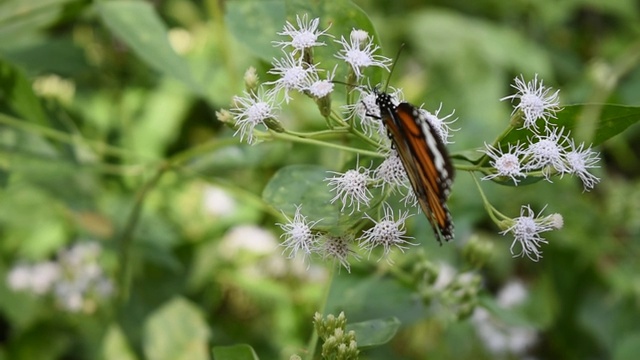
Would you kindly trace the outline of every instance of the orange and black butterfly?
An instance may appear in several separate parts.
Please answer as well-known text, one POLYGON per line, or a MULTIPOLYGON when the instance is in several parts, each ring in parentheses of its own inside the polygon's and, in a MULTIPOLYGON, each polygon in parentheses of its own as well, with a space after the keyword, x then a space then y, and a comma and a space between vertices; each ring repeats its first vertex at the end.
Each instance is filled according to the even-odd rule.
POLYGON ((446 203, 449 196, 454 176, 454 170, 449 155, 442 139, 423 113, 417 107, 405 102, 395 105, 390 95, 374 87, 373 92, 376 97, 376 103, 379 108, 381 118, 404 167, 418 201, 433 229, 437 240, 441 244, 443 239, 448 241, 454 237, 454 225, 446 203))

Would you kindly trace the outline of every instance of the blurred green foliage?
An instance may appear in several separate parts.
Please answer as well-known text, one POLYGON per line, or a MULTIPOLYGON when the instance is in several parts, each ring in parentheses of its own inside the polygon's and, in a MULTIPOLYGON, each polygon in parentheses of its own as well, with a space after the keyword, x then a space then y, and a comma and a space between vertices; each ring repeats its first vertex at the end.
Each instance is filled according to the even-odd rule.
MULTIPOLYGON (((560 93, 563 104, 608 103, 596 109, 567 105, 586 119, 574 130, 584 138, 599 144, 600 128, 588 126, 605 118, 635 124, 640 104, 640 14, 636 0, 505 1, 283 1, 167 0, 163 1, 3 0, 0 9, 0 359, 177 359, 286 358, 295 353, 303 355, 313 330, 313 313, 346 313, 349 329, 363 329, 362 344, 379 347, 361 350, 362 359, 413 359, 436 358, 480 359, 525 357, 575 359, 595 358, 634 359, 640 356, 640 195, 639 128, 634 126, 602 144, 601 183, 591 193, 583 193, 580 184, 571 178, 516 187, 482 184, 493 204, 515 217, 522 203, 564 215, 565 228, 549 233, 543 259, 537 264, 509 255, 509 242, 489 223, 470 176, 459 171, 450 201, 457 228, 456 241, 438 247, 425 218, 413 217, 408 226, 419 245, 396 257, 394 265, 365 259, 330 277, 323 264, 304 265, 284 259, 276 247, 281 211, 270 206, 288 192, 275 179, 292 165, 319 179, 318 169, 340 171, 355 158, 336 150, 284 143, 241 144, 213 115, 243 90, 243 71, 254 65, 263 80, 274 80, 266 72, 277 51, 271 44, 286 21, 307 12, 344 37, 355 26, 379 37, 384 55, 392 56, 405 44, 390 83, 404 89, 406 100, 448 113, 455 108, 458 118, 453 151, 479 147, 502 130, 512 108, 497 100, 511 93, 510 82, 519 73, 530 79, 536 73, 560 93), (102 267, 116 282, 116 296, 86 311, 68 314, 50 299, 11 290, 7 278, 14 265, 54 259, 61 250, 85 239, 96 241, 103 247, 102 267), (524 352, 494 352, 461 307, 480 304, 496 323, 528 329, 536 334, 535 344, 524 352), (435 265, 442 274, 445 263, 462 285, 469 270, 482 279, 476 294, 461 293, 456 286, 437 290, 435 265), (500 305, 498 291, 514 279, 526 285, 529 295, 525 303, 510 309, 500 305), (468 239, 492 244, 491 256, 479 271, 462 256, 468 239), (399 330, 387 343, 390 326, 399 330), (623 107, 628 117, 616 118, 623 107)), ((320 129, 324 122, 312 101, 300 97, 282 114, 285 127, 302 130, 320 129)), ((330 42, 317 56, 331 69, 337 45, 330 42)), ((291 190, 303 200, 309 190, 303 181, 291 190)), ((349 219, 334 218, 335 223, 348 223, 349 219)), ((314 208, 320 214, 333 209, 314 208)))

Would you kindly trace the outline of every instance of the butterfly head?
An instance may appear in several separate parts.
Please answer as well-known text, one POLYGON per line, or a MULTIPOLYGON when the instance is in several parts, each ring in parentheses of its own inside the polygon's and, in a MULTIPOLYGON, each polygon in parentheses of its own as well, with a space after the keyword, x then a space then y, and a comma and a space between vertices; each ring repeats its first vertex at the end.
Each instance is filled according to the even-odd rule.
POLYGON ((391 95, 388 94, 388 93, 381 91, 377 86, 372 89, 373 94, 375 95, 376 101, 376 105, 382 110, 393 109, 395 106, 392 99, 391 95))

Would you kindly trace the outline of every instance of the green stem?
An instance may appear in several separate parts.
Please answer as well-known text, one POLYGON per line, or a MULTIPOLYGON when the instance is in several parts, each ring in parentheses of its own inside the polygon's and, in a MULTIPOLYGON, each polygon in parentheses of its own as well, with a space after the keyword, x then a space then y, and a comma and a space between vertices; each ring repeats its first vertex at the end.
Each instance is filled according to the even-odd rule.
MULTIPOLYGON (((333 148, 345 151, 373 157, 383 157, 383 155, 377 152, 371 151, 350 147, 345 146, 337 144, 325 142, 313 139, 306 138, 302 138, 288 134, 284 133, 280 133, 269 131, 268 135, 272 138, 278 139, 282 139, 287 140, 292 142, 309 144, 316 145, 329 148, 333 148)), ((260 134, 256 131, 260 137, 265 137, 265 133, 260 134)))
POLYGON ((4 124, 23 131, 40 135, 63 143, 77 146, 80 142, 86 144, 98 153, 112 156, 120 158, 136 158, 138 155, 123 149, 116 147, 97 141, 89 140, 79 135, 70 134, 53 129, 45 127, 19 119, 0 114, 0 124, 4 124))
MULTIPOLYGON (((331 266, 327 283, 327 285, 323 299, 323 303, 321 304, 319 313, 324 317, 325 316, 324 312, 325 312, 329 297, 335 273, 336 266, 331 266)), ((307 352, 304 358, 307 360, 313 360, 316 350, 318 342, 318 335, 317 331, 314 325, 314 329, 311 337, 309 340, 307 347, 307 352)))
POLYGON ((0 145, 0 155, 4 155, 9 162, 8 165, 15 160, 19 162, 24 159, 57 164, 60 166, 67 166, 75 168, 86 169, 90 171, 95 171, 100 173, 125 177, 126 176, 138 176, 145 171, 146 165, 120 165, 98 162, 94 163, 84 162, 76 163, 66 159, 33 152, 23 151, 17 151, 15 149, 8 146, 0 145))
POLYGON ((481 187, 479 182, 473 173, 470 173, 471 176, 475 183, 483 201, 483 204, 490 217, 495 224, 499 225, 502 220, 510 219, 506 216, 493 207, 487 198, 484 192, 481 187), (503 219, 499 219, 495 216, 499 216, 503 219))
POLYGON ((139 220, 143 207, 144 201, 149 193, 155 186, 165 172, 169 169, 169 165, 163 164, 158 170, 155 175, 140 188, 135 197, 135 201, 126 223, 119 241, 120 248, 119 252, 120 264, 120 273, 118 278, 119 292, 119 300, 122 305, 129 299, 131 281, 132 277, 131 270, 131 251, 133 240, 133 235, 139 220))
POLYGON ((468 165, 458 164, 454 164, 454 168, 457 170, 464 171, 472 172, 479 171, 483 172, 483 168, 477 165, 468 165))
POLYGON ((186 163, 193 158, 200 156, 223 147, 230 146, 239 144, 237 138, 226 138, 224 139, 216 139, 199 145, 188 149, 182 152, 178 153, 167 160, 167 163, 172 167, 179 167, 186 163))
MULTIPOLYGON (((493 147, 497 147, 501 141, 516 128, 512 124, 516 123, 516 119, 521 116, 519 111, 512 115, 510 120, 509 125, 503 132, 499 134, 493 142, 491 146, 493 147)), ((487 164, 489 160, 489 156, 485 154, 478 160, 477 165, 481 167, 487 164)))
POLYGON ((284 131, 284 133, 288 134, 302 138, 311 138, 328 137, 336 135, 339 135, 350 132, 348 127, 344 127, 340 128, 335 128, 328 130, 324 130, 306 133, 287 130, 284 131))

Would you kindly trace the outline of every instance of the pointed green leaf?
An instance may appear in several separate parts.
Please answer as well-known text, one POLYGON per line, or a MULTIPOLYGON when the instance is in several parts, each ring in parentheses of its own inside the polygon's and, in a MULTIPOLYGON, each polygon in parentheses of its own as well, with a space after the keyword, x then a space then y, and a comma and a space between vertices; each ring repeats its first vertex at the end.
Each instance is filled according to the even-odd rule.
POLYGON ((619 134, 630 126, 640 121, 640 107, 636 106, 627 106, 607 104, 602 105, 598 104, 582 104, 564 107, 566 108, 558 114, 557 125, 566 127, 567 130, 573 130, 580 125, 580 120, 584 112, 589 111, 600 110, 600 115, 596 125, 594 136, 591 141, 594 146, 598 145, 611 138, 619 134))
POLYGON ((320 167, 312 165, 292 165, 280 169, 271 179, 263 191, 262 198, 274 208, 281 210, 287 214, 294 214, 296 205, 302 205, 302 213, 309 218, 310 222, 322 219, 322 224, 337 224, 338 220, 339 208, 331 203, 332 196, 325 180, 328 175, 327 171, 320 167))
POLYGON ((396 334, 401 324, 398 318, 394 317, 390 317, 388 318, 370 320, 351 324, 347 324, 346 329, 348 331, 355 330, 358 348, 369 347, 382 345, 390 341, 396 334))
POLYGON ((204 94, 202 87, 193 77, 187 62, 174 51, 169 42, 167 28, 154 9, 151 3, 140 1, 117 0, 105 2, 99 2, 96 6, 101 19, 112 33, 125 43, 144 61, 152 67, 164 74, 172 76, 180 81, 197 94, 204 94))
MULTIPOLYGON (((550 121, 557 126, 565 128, 565 132, 575 130, 580 124, 584 111, 600 111, 600 115, 597 122, 593 139, 589 142, 595 146, 600 144, 614 136, 619 134, 630 126, 640 121, 640 107, 605 104, 578 104, 565 106, 562 111, 557 113, 557 118, 550 121)), ((533 134, 530 130, 524 129, 517 129, 512 131, 501 141, 501 145, 519 142, 526 142, 533 134)))
POLYGON ((312 165, 292 165, 280 169, 271 179, 263 191, 262 198, 274 208, 281 210, 291 218, 296 209, 296 205, 302 205, 301 212, 310 221, 319 221, 316 228, 329 230, 338 226, 347 227, 354 222, 360 220, 360 216, 341 213, 341 205, 339 201, 332 202, 333 195, 325 179, 331 175, 323 168, 312 165))
POLYGON ((103 359, 108 360, 135 360, 136 357, 133 351, 127 342, 127 340, 124 334, 118 325, 112 324, 107 331, 103 340, 102 353, 103 359))
POLYGON ((237 344, 239 345, 225 346, 218 346, 214 347, 212 351, 214 360, 258 360, 259 358, 255 352, 252 347, 246 344, 237 344))
POLYGON ((635 332, 630 334, 626 334, 620 339, 616 343, 612 358, 615 360, 632 360, 637 359, 640 355, 640 332, 635 332))
POLYGON ((65 4, 75 0, 11 0, 0 3, 0 41, 5 42, 14 40, 19 36, 31 33, 54 22, 62 13, 65 4))
POLYGON ((197 306, 182 298, 175 298, 153 313, 144 323, 143 348, 146 358, 152 360, 188 360, 208 359, 208 344, 209 330, 203 316, 197 306))
POLYGON ((0 58, 0 101, 5 103, 19 116, 25 120, 42 125, 47 125, 48 121, 42 107, 39 99, 33 91, 31 83, 22 71, 8 62, 0 58))

